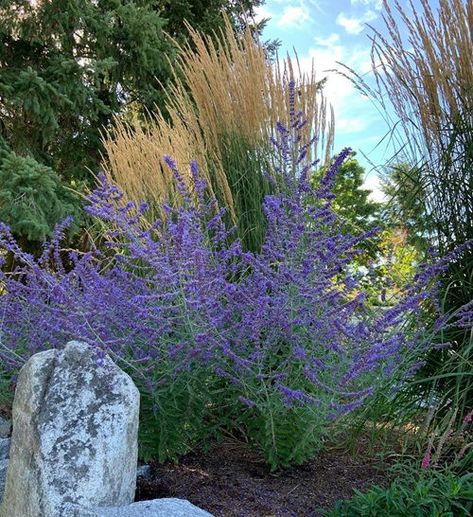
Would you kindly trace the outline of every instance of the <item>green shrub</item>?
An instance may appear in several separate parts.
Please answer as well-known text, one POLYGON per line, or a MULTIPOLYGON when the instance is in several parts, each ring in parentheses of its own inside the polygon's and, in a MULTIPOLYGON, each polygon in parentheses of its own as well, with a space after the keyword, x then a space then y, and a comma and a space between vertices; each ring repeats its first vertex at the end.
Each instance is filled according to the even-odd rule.
POLYGON ((266 402, 259 404, 257 408, 246 408, 242 413, 240 420, 249 438, 250 444, 257 450, 261 451, 267 464, 274 470, 288 467, 293 464, 300 465, 312 458, 323 448, 324 439, 329 431, 330 427, 326 420, 325 414, 327 410, 311 405, 296 406, 288 408, 283 395, 277 393, 268 386, 268 398, 266 402))
POLYGON ((364 493, 355 489, 355 496, 348 500, 338 502, 333 511, 326 513, 326 517, 414 517, 467 516, 473 513, 473 473, 457 476, 454 472, 421 471, 414 474, 409 468, 387 488, 376 486, 364 493))
POLYGON ((216 432, 214 421, 211 417, 211 413, 215 410, 218 404, 218 379, 208 371, 197 366, 181 373, 172 379, 172 368, 169 364, 163 368, 157 369, 153 382, 159 386, 157 390, 150 389, 138 382, 141 395, 140 410, 139 456, 142 460, 147 461, 156 459, 161 462, 167 460, 177 461, 179 457, 191 451, 204 442, 208 442, 212 434, 216 432))

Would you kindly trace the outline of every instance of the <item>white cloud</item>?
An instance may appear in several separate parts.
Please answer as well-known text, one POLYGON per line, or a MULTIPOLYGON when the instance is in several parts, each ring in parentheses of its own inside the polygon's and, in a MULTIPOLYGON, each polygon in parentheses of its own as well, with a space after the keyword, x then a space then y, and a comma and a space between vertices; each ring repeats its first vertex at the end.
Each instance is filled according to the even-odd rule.
POLYGON ((378 11, 382 9, 383 5, 383 0, 351 0, 350 2, 352 6, 355 6, 360 5, 374 9, 378 11))
POLYGON ((375 174, 371 173, 366 176, 364 180, 363 187, 371 191, 371 192, 368 196, 370 200, 378 202, 382 202, 386 201, 386 197, 381 188, 381 182, 379 177, 375 174))
POLYGON ((319 46, 326 47, 332 47, 339 43, 340 39, 340 35, 337 33, 331 33, 329 36, 325 37, 315 37, 314 39, 315 43, 319 46))
POLYGON ((325 10, 323 9, 319 0, 301 0, 302 3, 309 4, 320 13, 325 13, 325 10))
POLYGON ((313 64, 315 69, 318 73, 319 77, 327 76, 328 80, 325 89, 326 95, 335 106, 348 98, 366 100, 350 81, 338 74, 328 71, 335 69, 341 69, 337 62, 341 62, 352 68, 358 72, 364 73, 370 66, 370 50, 362 47, 352 48, 342 44, 338 34, 333 33, 324 38, 319 37, 314 38, 315 46, 309 49, 306 55, 300 56, 301 67, 303 71, 309 71, 313 64))
POLYGON ((277 25, 281 27, 299 27, 311 20, 310 13, 309 9, 303 4, 297 6, 293 5, 286 6, 283 11, 278 21, 277 20, 277 25))
POLYGON ((364 29, 366 23, 371 21, 378 17, 374 11, 370 10, 359 16, 348 16, 343 12, 339 13, 336 19, 336 23, 341 26, 350 34, 357 35, 361 33, 364 29))
MULTIPOLYGON (((312 39, 312 44, 303 52, 299 52, 299 62, 302 73, 309 72, 313 64, 319 80, 327 76, 324 92, 326 98, 333 108, 335 116, 335 150, 348 145, 371 156, 373 142, 368 141, 373 132, 384 131, 380 125, 380 117, 369 98, 363 96, 350 80, 337 73, 328 71, 335 69, 343 70, 337 62, 345 64, 363 76, 371 70, 370 44, 363 38, 355 40, 346 34, 358 34, 364 30, 363 24, 376 18, 379 14, 374 0, 352 0, 352 11, 340 12, 337 22, 342 28, 331 22, 328 32, 317 31, 312 39)), ((272 0, 266 8, 273 12, 273 27, 287 28, 292 29, 293 33, 306 24, 317 21, 317 16, 311 0, 272 0)), ((371 197, 378 198, 382 195, 374 180, 370 180, 369 188, 374 191, 371 197)))
POLYGON ((343 45, 341 39, 337 33, 333 33, 328 36, 314 38, 315 45, 308 50, 307 54, 300 56, 300 63, 302 71, 310 71, 313 64, 319 78, 327 77, 327 81, 323 91, 328 101, 333 107, 335 115, 335 129, 336 139, 344 142, 349 139, 348 144, 352 143, 365 133, 369 133, 370 128, 378 115, 372 107, 371 102, 356 89, 350 80, 330 70, 342 68, 336 62, 341 62, 361 73, 370 69, 370 50, 361 46, 353 48, 347 45, 343 45))
POLYGON ((264 19, 269 19, 274 17, 274 13, 269 10, 263 5, 262 5, 255 8, 254 22, 258 23, 264 19))
POLYGON ((340 117, 336 119, 336 126, 337 132, 342 133, 358 133, 363 131, 367 129, 369 125, 369 121, 365 118, 361 116, 356 117, 340 117))

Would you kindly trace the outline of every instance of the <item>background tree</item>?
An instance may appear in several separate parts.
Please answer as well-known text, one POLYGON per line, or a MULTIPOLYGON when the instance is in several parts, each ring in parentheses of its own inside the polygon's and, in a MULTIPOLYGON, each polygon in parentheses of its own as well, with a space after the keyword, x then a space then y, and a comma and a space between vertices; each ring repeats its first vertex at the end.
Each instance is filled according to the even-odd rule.
POLYGON ((165 13, 166 23, 166 32, 179 41, 183 41, 187 39, 186 22, 190 24, 194 29, 206 34, 210 34, 217 29, 222 27, 222 11, 227 14, 238 32, 242 32, 247 25, 253 26, 258 33, 261 33, 266 20, 256 23, 254 22, 255 8, 263 4, 265 0, 174 0, 170 2, 169 0, 157 0, 159 10, 165 13))
POLYGON ((396 227, 403 230, 406 243, 412 245, 421 253, 426 251, 432 240, 432 236, 435 229, 431 218, 428 213, 426 203, 427 192, 423 184, 422 171, 417 167, 412 166, 407 163, 398 163, 387 168, 382 178, 382 188, 387 200, 385 214, 389 226, 396 227))
MULTIPOLYGON (((352 234, 359 234, 376 228, 380 231, 371 238, 363 243, 363 253, 358 257, 354 266, 354 273, 360 278, 361 284, 370 297, 372 303, 391 303, 401 295, 405 286, 411 282, 426 246, 429 227, 424 204, 421 197, 417 196, 415 208, 408 202, 416 191, 407 181, 413 173, 408 165, 402 164, 389 168, 382 180, 382 188, 388 202, 375 202, 370 197, 371 191, 363 186, 367 172, 356 159, 356 153, 352 152, 350 157, 341 166, 336 177, 333 191, 336 197, 332 201, 334 210, 343 222, 343 231, 352 234)), ((325 167, 320 167, 313 177, 313 181, 316 185, 325 171, 325 167)))
MULTIPOLYGON (((366 171, 360 164, 356 158, 356 152, 352 152, 350 156, 341 166, 336 177, 333 190, 334 198, 332 204, 334 210, 350 233, 356 235, 375 228, 383 226, 382 215, 383 203, 373 201, 370 197, 372 191, 364 187, 364 180, 366 175, 366 171)), ((377 251, 376 238, 365 243, 367 255, 372 258, 376 255, 377 251)), ((326 170, 326 166, 320 168, 313 174, 313 184, 317 184, 323 176, 326 170)))

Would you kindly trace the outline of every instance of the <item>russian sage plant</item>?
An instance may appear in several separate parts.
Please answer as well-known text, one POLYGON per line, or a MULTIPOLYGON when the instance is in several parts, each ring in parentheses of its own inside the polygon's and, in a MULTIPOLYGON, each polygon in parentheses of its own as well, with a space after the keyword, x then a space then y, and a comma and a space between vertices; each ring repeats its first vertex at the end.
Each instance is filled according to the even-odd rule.
POLYGON ((421 332, 406 332, 406 321, 418 319, 424 306, 435 306, 431 284, 435 274, 447 266, 445 262, 423 267, 401 301, 376 313, 366 304, 365 295, 349 272, 358 244, 370 235, 351 237, 342 232, 331 207, 331 190, 338 168, 350 152, 345 148, 328 169, 317 190, 310 188, 309 176, 314 164, 306 161, 308 145, 300 142, 302 115, 293 113, 291 127, 278 126, 279 138, 274 141, 278 163, 276 193, 265 198, 263 207, 267 229, 260 254, 244 251, 233 229, 225 226, 224 213, 209 196, 195 162, 191 164, 193 187, 188 190, 172 158, 166 157, 183 201, 179 207, 163 206, 164 217, 150 226, 143 215, 148 207, 127 202, 120 191, 101 177, 99 187, 89 196, 87 211, 108 227, 102 248, 86 253, 70 252, 66 259, 60 244, 69 221, 59 225, 38 259, 20 249, 6 225, 0 226, 0 247, 14 255, 19 266, 12 274, 1 273, 4 293, 0 298, 0 356, 4 369, 14 375, 31 354, 49 347, 61 348, 70 339, 83 340, 96 348, 98 363, 106 352, 131 374, 141 391, 143 403, 141 445, 142 456, 174 459, 222 429, 237 430, 262 452, 272 469, 307 460, 321 447, 330 423, 362 405, 373 392, 402 369, 404 355, 424 344, 421 332))

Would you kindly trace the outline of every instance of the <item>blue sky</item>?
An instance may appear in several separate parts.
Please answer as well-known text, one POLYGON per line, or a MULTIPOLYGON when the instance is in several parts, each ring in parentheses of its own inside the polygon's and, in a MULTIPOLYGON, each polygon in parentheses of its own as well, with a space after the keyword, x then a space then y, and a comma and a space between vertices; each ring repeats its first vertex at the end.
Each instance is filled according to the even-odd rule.
MULTIPOLYGON (((371 101, 354 88, 350 81, 336 74, 323 72, 335 68, 341 69, 337 62, 345 63, 370 82, 371 58, 370 54, 371 42, 368 36, 373 33, 365 24, 370 24, 385 33, 384 23, 381 17, 383 0, 266 0, 265 4, 258 9, 257 18, 270 18, 262 39, 279 39, 282 43, 279 53, 281 57, 295 49, 298 55, 303 69, 309 69, 313 61, 320 78, 327 76, 326 94, 335 111, 335 125, 336 129, 335 152, 348 145, 358 152, 358 158, 368 171, 365 181, 368 187, 374 190, 374 196, 379 197, 379 182, 369 163, 380 166, 391 156, 392 151, 384 145, 377 145, 388 131, 388 127, 383 118, 371 101)), ((407 9, 407 0, 400 0, 401 5, 407 9)))

